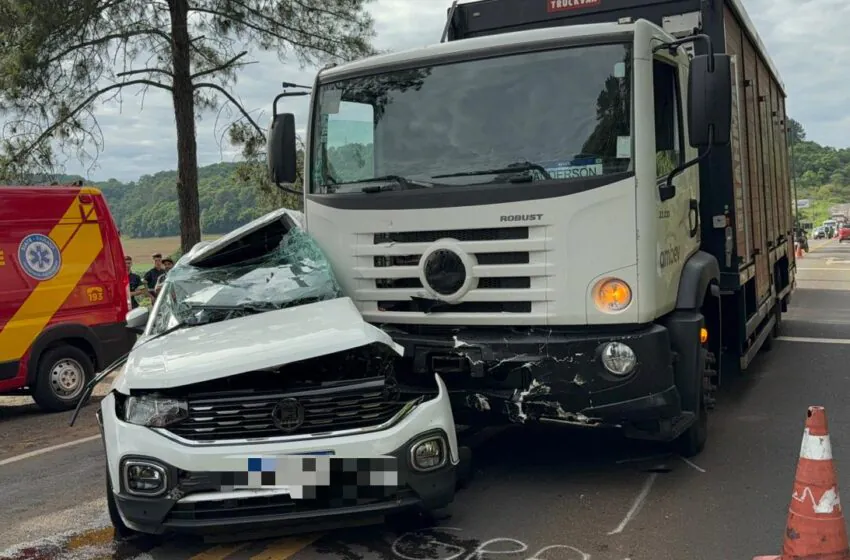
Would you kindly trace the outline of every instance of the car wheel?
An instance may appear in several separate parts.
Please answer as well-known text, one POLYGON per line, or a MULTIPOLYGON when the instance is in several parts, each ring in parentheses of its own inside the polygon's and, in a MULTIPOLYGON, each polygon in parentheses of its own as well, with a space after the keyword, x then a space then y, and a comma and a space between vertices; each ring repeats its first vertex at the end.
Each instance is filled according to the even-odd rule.
POLYGON ((106 479, 106 493, 107 507, 110 520, 115 532, 115 537, 119 539, 129 539, 138 533, 126 526, 122 519, 118 510, 107 466, 106 479))
POLYGON ((47 350, 40 358, 36 375, 35 388, 32 395, 38 406, 47 411, 58 412, 70 410, 76 407, 94 373, 94 365, 91 358, 83 351, 73 346, 64 344, 47 350))

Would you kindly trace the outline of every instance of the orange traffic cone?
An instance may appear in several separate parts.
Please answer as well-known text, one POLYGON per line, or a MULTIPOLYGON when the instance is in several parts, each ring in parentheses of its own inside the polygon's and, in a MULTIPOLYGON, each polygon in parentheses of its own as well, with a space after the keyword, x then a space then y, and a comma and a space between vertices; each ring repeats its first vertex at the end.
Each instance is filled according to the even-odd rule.
POLYGON ((781 556, 758 556, 753 560, 850 560, 850 547, 839 496, 825 411, 824 407, 809 407, 788 515, 782 552, 781 556))
POLYGON ((804 258, 804 252, 803 254, 802 244, 796 241, 795 246, 795 257, 796 259, 800 259, 804 258))

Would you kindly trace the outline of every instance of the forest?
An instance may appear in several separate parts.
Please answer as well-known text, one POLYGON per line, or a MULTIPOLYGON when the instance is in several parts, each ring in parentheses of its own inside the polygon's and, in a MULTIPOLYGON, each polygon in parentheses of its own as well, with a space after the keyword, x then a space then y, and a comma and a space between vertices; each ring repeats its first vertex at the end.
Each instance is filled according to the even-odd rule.
MULTIPOLYGON (((201 228, 204 234, 219 234, 228 232, 282 204, 295 208, 301 207, 298 198, 275 193, 275 188, 264 181, 263 163, 259 161, 253 163, 243 162, 214 164, 199 168, 199 188, 201 215, 201 228)), ((177 171, 160 171, 124 184, 114 179, 92 183, 103 190, 111 210, 124 235, 130 237, 162 237, 179 235, 179 224, 176 185, 177 171)), ((807 139, 805 131, 800 124, 792 120, 790 137, 793 156, 793 170, 799 198, 810 198, 819 209, 831 204, 850 202, 850 148, 839 149, 822 145, 807 139)), ((332 157, 335 162, 350 161, 352 170, 338 169, 340 176, 361 175, 363 162, 370 159, 371 145, 350 144, 344 148, 331 148, 332 151, 343 149, 350 151, 349 157, 332 157)), ((80 179, 76 176, 63 176, 58 179, 64 183, 80 179)))

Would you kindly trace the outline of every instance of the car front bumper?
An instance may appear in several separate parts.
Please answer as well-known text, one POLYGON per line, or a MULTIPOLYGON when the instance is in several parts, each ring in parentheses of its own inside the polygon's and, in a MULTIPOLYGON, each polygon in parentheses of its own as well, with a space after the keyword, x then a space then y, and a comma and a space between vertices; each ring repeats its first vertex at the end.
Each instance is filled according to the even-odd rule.
POLYGON ((440 509, 453 501, 460 458, 451 407, 446 388, 439 376, 437 397, 421 403, 395 425, 380 431, 341 436, 233 445, 189 445, 172 439, 155 430, 127 423, 117 417, 114 397, 111 393, 101 403, 100 415, 108 469, 116 505, 123 522, 132 530, 155 534, 171 531, 204 534, 229 530, 239 531, 306 527, 310 530, 324 529, 361 521, 379 521, 388 514, 406 509, 440 509), (134 495, 129 491, 124 467, 129 460, 157 464, 166 474, 165 488, 159 495, 152 497, 134 495), (420 472, 412 466, 411 451, 414 444, 432 437, 442 437, 447 453, 443 465, 431 472, 420 472), (276 462, 277 477, 274 482, 254 472, 248 489, 244 487, 248 479, 249 459, 276 462), (374 475, 376 471, 395 471, 395 475, 374 475), (316 464, 312 473, 304 460, 316 464))

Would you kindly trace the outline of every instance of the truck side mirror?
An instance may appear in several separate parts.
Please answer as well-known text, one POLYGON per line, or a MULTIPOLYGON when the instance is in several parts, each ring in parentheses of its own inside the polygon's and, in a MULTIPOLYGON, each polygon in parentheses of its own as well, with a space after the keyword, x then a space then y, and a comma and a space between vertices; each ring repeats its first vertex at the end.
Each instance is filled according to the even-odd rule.
POLYGON ((297 176, 297 153, 294 115, 290 113, 282 113, 274 116, 269 130, 267 146, 267 163, 271 180, 277 184, 294 184, 297 176))
POLYGON ((731 58, 723 53, 712 55, 698 55, 691 58, 688 85, 688 117, 690 146, 698 148, 727 145, 730 141, 732 101, 731 58))

